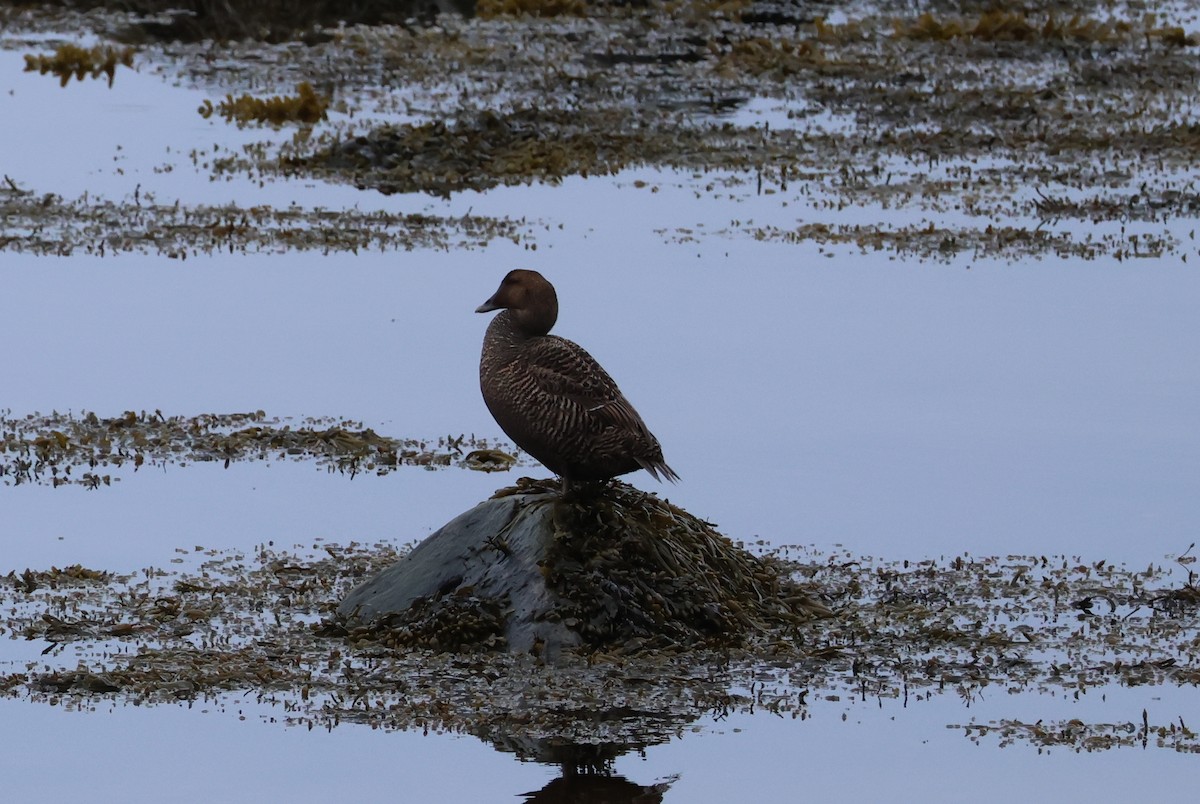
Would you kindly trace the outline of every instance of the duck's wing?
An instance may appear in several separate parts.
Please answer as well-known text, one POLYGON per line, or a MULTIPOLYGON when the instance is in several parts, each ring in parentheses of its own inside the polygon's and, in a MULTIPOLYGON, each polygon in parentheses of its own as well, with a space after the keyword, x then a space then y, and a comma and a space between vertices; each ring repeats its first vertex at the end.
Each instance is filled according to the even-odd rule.
POLYGON ((579 408, 580 412, 595 416, 608 423, 628 430, 653 441, 653 437, 640 416, 624 396, 617 385, 599 363, 584 349, 574 342, 555 336, 547 336, 526 347, 529 373, 540 391, 569 401, 579 408))

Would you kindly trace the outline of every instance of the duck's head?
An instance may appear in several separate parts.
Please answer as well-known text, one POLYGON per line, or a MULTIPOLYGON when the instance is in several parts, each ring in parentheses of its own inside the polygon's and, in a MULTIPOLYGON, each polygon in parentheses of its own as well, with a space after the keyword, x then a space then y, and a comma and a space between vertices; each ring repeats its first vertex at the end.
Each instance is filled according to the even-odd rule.
POLYGON ((521 330, 530 335, 546 335, 557 320, 558 306, 557 297, 553 286, 539 272, 517 268, 508 273, 497 290, 489 299, 476 309, 476 313, 484 313, 506 308, 521 330))

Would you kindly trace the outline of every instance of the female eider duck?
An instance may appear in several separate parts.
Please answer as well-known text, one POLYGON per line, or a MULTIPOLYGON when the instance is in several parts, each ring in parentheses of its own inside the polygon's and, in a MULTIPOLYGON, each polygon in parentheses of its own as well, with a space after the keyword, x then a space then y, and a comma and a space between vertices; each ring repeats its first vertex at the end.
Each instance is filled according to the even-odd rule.
POLYGON ((554 288, 541 274, 530 270, 513 270, 505 277, 496 293, 475 311, 481 313, 502 310, 489 325, 484 339, 480 367, 480 384, 485 403, 504 432, 521 448, 562 478, 564 494, 573 482, 602 481, 643 468, 656 479, 679 480, 678 475, 665 463, 659 443, 608 374, 590 354, 574 342, 548 333, 557 320, 558 304, 554 288))

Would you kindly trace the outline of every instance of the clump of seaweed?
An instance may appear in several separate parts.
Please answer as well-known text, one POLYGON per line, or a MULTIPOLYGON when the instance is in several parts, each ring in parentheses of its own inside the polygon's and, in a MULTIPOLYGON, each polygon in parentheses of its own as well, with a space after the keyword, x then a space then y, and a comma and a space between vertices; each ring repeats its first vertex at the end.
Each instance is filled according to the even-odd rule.
POLYGON ((483 190, 502 183, 526 183, 535 179, 552 182, 572 174, 590 175, 614 172, 633 159, 645 137, 636 131, 616 132, 581 113, 521 108, 506 115, 489 110, 449 123, 439 120, 417 125, 383 126, 367 134, 337 143, 305 162, 306 168, 339 172, 351 170, 360 186, 368 186, 385 194, 423 191, 445 196, 464 190, 483 190))
POLYGON ((727 76, 746 74, 758 76, 769 75, 780 81, 824 63, 824 58, 819 47, 810 40, 789 41, 758 37, 734 43, 729 53, 722 57, 716 68, 719 74, 727 76))
POLYGON ((29 594, 40 588, 56 589, 94 582, 107 583, 113 574, 109 572, 87 568, 79 564, 75 564, 61 568, 52 566, 50 570, 36 571, 27 568, 19 575, 12 571, 2 579, 11 582, 14 588, 29 594))
POLYGON ((1148 603, 1153 609, 1167 616, 1178 617, 1194 616, 1200 606, 1200 588, 1197 584, 1197 574, 1191 567, 1198 559, 1190 553, 1196 547, 1193 542, 1185 552, 1176 557, 1176 562, 1187 571, 1188 579, 1182 586, 1165 590, 1151 597, 1148 603))
POLYGON ((507 601, 478 597, 469 587, 418 599, 407 610, 390 614, 365 623, 356 621, 348 628, 342 623, 327 621, 317 625, 316 632, 322 636, 346 636, 352 644, 376 643, 394 650, 418 648, 441 652, 503 651, 506 645, 507 601))
POLYGON ((132 67, 135 50, 130 47, 119 49, 108 46, 96 46, 89 49, 73 44, 62 44, 52 55, 25 55, 25 72, 36 71, 43 75, 52 73, 60 78, 60 86, 66 87, 72 76, 81 82, 89 75, 93 78, 107 77, 109 88, 113 85, 117 66, 132 67))
POLYGON ((986 42, 1027 42, 1113 44, 1139 31, 1149 41, 1156 39, 1171 47, 1195 46, 1200 40, 1196 36, 1187 34, 1178 26, 1158 27, 1155 15, 1147 15, 1140 26, 1126 20, 1101 21, 1077 14, 1064 21, 1051 14, 1040 24, 1028 18, 1024 12, 994 9, 986 12, 974 21, 952 18, 942 19, 927 11, 914 21, 893 20, 894 37, 906 39, 941 41, 963 38, 986 42))
POLYGON ((929 12, 924 13, 914 21, 893 20, 894 35, 899 38, 940 41, 959 38, 974 38, 989 41, 1028 41, 1036 37, 1037 30, 1026 18, 1023 13, 993 10, 986 13, 974 24, 960 19, 942 19, 929 12))
POLYGON ((1157 39, 1167 46, 1179 48, 1186 47, 1192 47, 1200 44, 1200 35, 1194 34, 1188 34, 1179 26, 1168 26, 1160 28, 1155 28, 1146 32, 1147 40, 1157 39))
POLYGON ((542 569, 548 586, 564 600, 560 610, 563 622, 578 632, 587 646, 638 649, 644 645, 662 647, 730 646, 743 644, 750 635, 792 636, 800 625, 831 614, 810 589, 801 587, 770 561, 756 557, 715 530, 712 525, 655 496, 617 481, 558 503, 555 513, 556 536, 542 569))
POLYGON ((478 0, 475 6, 475 14, 482 19, 490 19, 503 16, 525 16, 538 17, 583 16, 587 13, 588 5, 584 0, 478 0))
POLYGON ((325 119, 330 102, 329 98, 319 95, 309 82, 300 82, 294 96, 274 96, 266 98, 257 98, 247 94, 236 97, 230 94, 214 108, 212 101, 206 100, 198 110, 202 117, 209 119, 216 111, 228 122, 235 122, 240 126, 252 123, 265 123, 278 127, 288 123, 314 124, 325 119))

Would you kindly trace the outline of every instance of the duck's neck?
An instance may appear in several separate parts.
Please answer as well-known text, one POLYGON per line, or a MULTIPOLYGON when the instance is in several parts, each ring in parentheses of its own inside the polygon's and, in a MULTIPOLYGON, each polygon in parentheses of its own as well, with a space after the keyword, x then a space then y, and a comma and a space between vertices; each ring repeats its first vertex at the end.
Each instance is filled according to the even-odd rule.
POLYGON ((521 347, 529 341, 539 336, 531 334, 518 323, 514 311, 508 310, 502 310, 493 318, 488 327, 485 337, 485 358, 489 357, 503 361, 518 353, 521 347))
POLYGON ((556 323, 557 315, 557 304, 540 305, 535 308, 528 308, 512 311, 518 326, 530 337, 534 337, 547 335, 556 323))

